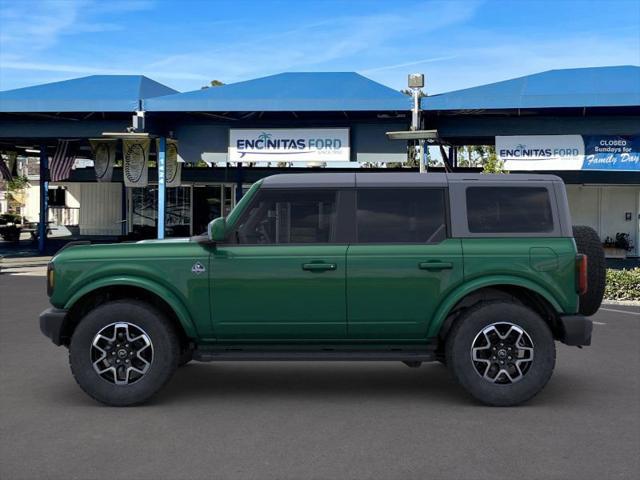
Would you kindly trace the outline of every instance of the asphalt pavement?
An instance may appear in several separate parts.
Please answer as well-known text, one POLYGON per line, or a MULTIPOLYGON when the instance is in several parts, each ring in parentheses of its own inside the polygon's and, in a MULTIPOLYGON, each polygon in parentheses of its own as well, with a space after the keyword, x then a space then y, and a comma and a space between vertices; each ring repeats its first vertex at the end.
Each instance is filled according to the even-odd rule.
POLYGON ((47 305, 44 276, 27 272, 23 275, 0 274, 0 479, 36 479, 306 479, 636 479, 640 470, 640 308, 607 304, 595 317, 593 345, 582 350, 558 344, 557 370, 545 390, 526 405, 512 408, 487 408, 473 401, 452 381, 445 367, 432 363, 413 370, 400 363, 244 363, 191 364, 179 370, 168 386, 147 405, 133 408, 109 408, 96 403, 79 389, 68 370, 67 349, 56 347, 39 332, 37 316, 47 305))

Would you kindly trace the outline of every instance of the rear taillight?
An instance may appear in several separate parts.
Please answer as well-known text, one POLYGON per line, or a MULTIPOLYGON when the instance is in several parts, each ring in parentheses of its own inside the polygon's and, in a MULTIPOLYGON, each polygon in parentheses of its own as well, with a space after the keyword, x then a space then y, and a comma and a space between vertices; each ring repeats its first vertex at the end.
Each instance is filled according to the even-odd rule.
POLYGON ((52 295, 55 284, 55 277, 54 264, 50 261, 47 266, 47 294, 49 297, 52 295))
POLYGON ((581 296, 587 292, 588 284, 587 255, 583 254, 578 254, 576 257, 576 289, 581 296))

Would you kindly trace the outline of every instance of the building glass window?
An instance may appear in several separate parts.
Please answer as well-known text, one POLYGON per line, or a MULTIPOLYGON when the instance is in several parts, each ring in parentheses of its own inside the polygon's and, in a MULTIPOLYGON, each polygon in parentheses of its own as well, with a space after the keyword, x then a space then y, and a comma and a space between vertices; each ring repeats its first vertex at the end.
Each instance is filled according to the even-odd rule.
POLYGON ((368 188, 357 191, 357 242, 362 243, 437 243, 446 238, 446 215, 444 190, 435 188, 431 189, 424 189, 368 188))
MULTIPOLYGON (((131 224, 131 230, 134 238, 147 239, 157 237, 157 206, 158 190, 156 186, 151 186, 144 188, 131 188, 132 211, 131 224)), ((170 237, 185 237, 190 235, 191 214, 190 187, 166 188, 166 199, 165 236, 170 237)))
POLYGON ((536 233, 553 231, 553 219, 548 190, 542 187, 522 187, 470 187, 466 189, 467 214, 469 231, 473 233, 536 233))
POLYGON ((166 229, 166 236, 171 237, 186 237, 190 236, 191 217, 191 196, 190 187, 173 187, 166 190, 166 217, 165 221, 166 229))
POLYGON ((66 207, 66 189, 61 187, 56 188, 50 188, 47 193, 48 193, 48 205, 51 207, 66 207))

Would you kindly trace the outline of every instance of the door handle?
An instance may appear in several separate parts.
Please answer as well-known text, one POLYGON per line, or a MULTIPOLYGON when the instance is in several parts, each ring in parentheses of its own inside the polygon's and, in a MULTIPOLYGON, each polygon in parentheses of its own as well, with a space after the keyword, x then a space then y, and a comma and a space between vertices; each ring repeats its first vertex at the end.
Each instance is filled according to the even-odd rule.
POLYGON ((453 268, 453 262, 447 262, 431 261, 429 262, 422 262, 418 264, 419 269, 433 271, 449 269, 453 268))
POLYGON ((302 269, 307 271, 316 272, 335 270, 337 269, 337 265, 333 263, 306 263, 302 265, 302 269))

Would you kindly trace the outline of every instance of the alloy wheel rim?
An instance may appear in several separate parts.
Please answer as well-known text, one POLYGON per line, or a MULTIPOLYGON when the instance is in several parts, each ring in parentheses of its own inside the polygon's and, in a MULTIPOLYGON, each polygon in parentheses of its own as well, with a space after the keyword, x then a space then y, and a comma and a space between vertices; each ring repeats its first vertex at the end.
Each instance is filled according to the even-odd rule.
POLYGON ((497 322, 482 329, 475 337, 471 349, 471 361, 477 374, 490 383, 504 385, 518 382, 530 371, 534 356, 534 345, 528 333, 521 327, 509 322, 497 322))
POLYGON ((115 385, 127 385, 135 383, 143 378, 151 366, 154 356, 153 345, 149 336, 143 329, 134 324, 126 322, 118 322, 107 325, 94 336, 90 351, 91 360, 94 371, 103 379, 115 385))

